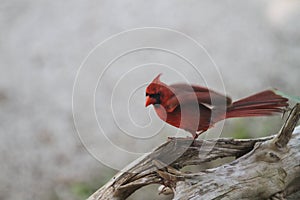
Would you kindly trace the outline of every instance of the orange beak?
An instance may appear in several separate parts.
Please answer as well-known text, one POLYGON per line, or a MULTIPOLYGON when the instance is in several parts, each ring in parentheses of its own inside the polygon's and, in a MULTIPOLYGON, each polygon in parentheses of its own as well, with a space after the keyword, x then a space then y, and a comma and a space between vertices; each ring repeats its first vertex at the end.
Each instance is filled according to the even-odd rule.
POLYGON ((145 108, 146 107, 150 105, 155 103, 157 101, 149 96, 146 96, 145 108))

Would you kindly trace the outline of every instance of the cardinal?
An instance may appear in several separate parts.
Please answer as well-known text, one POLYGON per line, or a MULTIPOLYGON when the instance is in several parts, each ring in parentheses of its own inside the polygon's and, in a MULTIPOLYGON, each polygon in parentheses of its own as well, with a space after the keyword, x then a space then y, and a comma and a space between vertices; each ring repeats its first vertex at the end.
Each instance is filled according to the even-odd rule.
POLYGON ((146 101, 145 106, 153 105, 156 112, 159 118, 169 124, 178 128, 183 129, 191 133, 194 139, 210 128, 216 123, 227 118, 244 117, 269 116, 278 113, 284 113, 288 105, 288 99, 277 94, 272 90, 266 90, 255 94, 237 101, 233 102, 230 97, 223 95, 208 88, 196 85, 183 84, 185 83, 168 85, 160 81, 161 73, 146 87, 146 101))

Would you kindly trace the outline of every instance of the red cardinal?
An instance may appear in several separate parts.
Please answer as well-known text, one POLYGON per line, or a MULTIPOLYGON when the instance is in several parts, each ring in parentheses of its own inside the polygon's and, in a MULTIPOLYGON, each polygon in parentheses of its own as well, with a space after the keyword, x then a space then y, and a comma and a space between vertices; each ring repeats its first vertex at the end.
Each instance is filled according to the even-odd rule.
POLYGON ((226 118, 241 117, 267 116, 276 113, 283 113, 288 105, 288 99, 276 94, 271 90, 266 90, 248 97, 242 99, 232 103, 232 99, 207 88, 195 85, 181 84, 174 84, 169 86, 160 81, 160 73, 148 86, 146 89, 146 102, 145 106, 153 105, 158 116, 164 121, 171 125, 185 130, 191 133, 195 139, 202 133, 211 127, 217 122, 226 118))

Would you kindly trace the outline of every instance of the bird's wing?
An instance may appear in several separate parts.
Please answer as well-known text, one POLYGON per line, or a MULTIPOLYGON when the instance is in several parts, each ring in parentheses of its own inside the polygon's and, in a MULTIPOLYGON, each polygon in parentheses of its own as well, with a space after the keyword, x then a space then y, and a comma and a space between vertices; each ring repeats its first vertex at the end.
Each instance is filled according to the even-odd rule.
POLYGON ((211 91, 211 90, 205 87, 200 86, 196 85, 184 84, 185 83, 181 83, 177 84, 173 84, 169 86, 177 91, 195 92, 207 92, 211 91))
POLYGON ((167 105, 166 108, 167 112, 171 112, 177 107, 180 105, 187 104, 192 104, 196 102, 210 109, 215 106, 220 105, 230 105, 232 101, 229 97, 225 96, 207 88, 199 86, 194 85, 180 84, 173 84, 175 85, 170 85, 170 87, 174 93, 175 95, 167 101, 167 105))

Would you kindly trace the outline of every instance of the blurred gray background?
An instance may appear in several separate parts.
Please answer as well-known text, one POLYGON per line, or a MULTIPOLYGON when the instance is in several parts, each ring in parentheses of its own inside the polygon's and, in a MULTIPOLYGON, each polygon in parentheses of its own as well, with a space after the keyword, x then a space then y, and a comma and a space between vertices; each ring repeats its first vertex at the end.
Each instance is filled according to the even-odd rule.
MULTIPOLYGON (((300 56, 300 2, 295 0, 207 1, 144 1, 89 1, 77 0, 73 1, 27 0, 2 0, 0 6, 0 160, 0 200, 31 199, 57 200, 62 199, 83 199, 111 178, 117 172, 98 161, 85 148, 78 136, 74 126, 72 111, 72 91, 77 71, 83 60, 97 44, 114 34, 133 28, 154 26, 173 29, 189 35, 204 46, 218 65, 227 93, 236 99, 267 88, 274 87, 293 95, 299 95, 300 56)), ((222 136, 241 137, 253 137, 276 132, 282 123, 280 116, 269 119, 236 119, 227 121, 222 136)), ((153 148, 163 142, 176 130, 168 127, 147 148, 153 148)), ((144 95, 141 91, 135 112, 143 116, 148 114, 143 106, 144 95)), ((132 199, 161 198, 151 195, 147 189, 131 197, 132 199)), ((117 137, 120 131, 113 123, 107 120, 106 125, 112 127, 109 132, 117 137)), ((147 83, 155 77, 144 72, 139 74, 139 78, 147 83)), ((113 156, 122 165, 126 165, 132 158, 113 156)), ((175 82, 179 79, 175 76, 165 74, 162 78, 168 82, 175 82)), ((208 68, 198 68, 207 74, 207 79, 214 79, 215 74, 210 72, 208 68)), ((114 103, 122 105, 122 94, 125 99, 128 93, 120 93, 121 97, 114 103)), ((112 72, 106 75, 107 79, 118 80, 112 72)), ((121 140, 122 145, 132 147, 132 143, 121 140)), ((142 145, 134 144, 137 152, 141 152, 142 145)), ((113 87, 107 81, 108 94, 113 87)), ((97 132, 86 125, 87 132, 97 132)), ((164 42, 169 40, 163 36, 159 39, 164 42)), ((101 150, 101 141, 95 141, 101 150)), ((184 44, 173 42, 174 46, 184 44)), ((104 154, 108 154, 107 149, 103 149, 104 154)), ((154 120, 160 121, 153 115, 154 120)), ((81 109, 83 117, 85 111, 81 109)), ((98 65, 100 69, 105 66, 98 65)), ((91 119, 86 117, 87 122, 91 119)))

